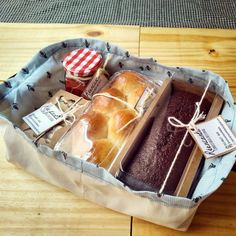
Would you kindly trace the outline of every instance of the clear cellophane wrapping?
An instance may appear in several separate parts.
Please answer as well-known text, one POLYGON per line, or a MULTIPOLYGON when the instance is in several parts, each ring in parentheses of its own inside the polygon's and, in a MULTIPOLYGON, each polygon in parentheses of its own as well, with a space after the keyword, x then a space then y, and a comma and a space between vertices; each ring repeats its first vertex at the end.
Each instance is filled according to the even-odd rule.
POLYGON ((90 106, 84 114, 74 123, 72 127, 67 133, 56 145, 55 150, 63 151, 70 155, 96 164, 108 170, 112 162, 121 150, 135 126, 143 115, 151 101, 158 91, 159 86, 137 72, 127 70, 116 73, 112 76, 107 86, 93 96, 90 106))

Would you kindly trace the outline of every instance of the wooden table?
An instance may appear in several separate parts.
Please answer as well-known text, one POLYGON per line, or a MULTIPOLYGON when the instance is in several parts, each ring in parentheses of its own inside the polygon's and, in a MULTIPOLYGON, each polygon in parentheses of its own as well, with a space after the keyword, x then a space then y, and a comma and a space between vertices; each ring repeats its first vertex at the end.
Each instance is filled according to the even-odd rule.
MULTIPOLYGON (((14 74, 41 48, 55 42, 70 38, 89 37, 109 41, 127 49, 134 55, 154 57, 161 63, 178 66, 187 66, 208 69, 220 74, 227 80, 236 99, 236 30, 179 29, 149 28, 122 26, 82 25, 66 25, 0 24, 0 79, 4 79, 14 74)), ((137 219, 114 212, 79 198, 64 190, 53 186, 36 178, 7 162, 4 158, 5 151, 1 138, 0 140, 0 235, 20 235, 24 236, 31 235, 65 235, 131 235, 135 236, 148 235, 181 235, 185 233, 172 230, 137 219)), ((220 189, 205 201, 200 207, 188 232, 189 235, 236 235, 236 173, 232 173, 220 189)))

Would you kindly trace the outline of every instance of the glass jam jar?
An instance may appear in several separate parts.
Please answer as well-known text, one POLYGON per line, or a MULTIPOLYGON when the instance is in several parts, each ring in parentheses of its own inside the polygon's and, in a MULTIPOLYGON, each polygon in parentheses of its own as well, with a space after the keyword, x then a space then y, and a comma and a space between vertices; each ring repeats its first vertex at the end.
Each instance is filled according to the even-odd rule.
POLYGON ((75 50, 68 53, 64 59, 63 64, 64 67, 66 72, 65 77, 65 83, 66 91, 70 92, 76 95, 81 96, 81 95, 89 83, 92 78, 93 75, 100 66, 102 63, 102 57, 100 53, 94 50, 93 50, 86 48, 80 48, 75 50))

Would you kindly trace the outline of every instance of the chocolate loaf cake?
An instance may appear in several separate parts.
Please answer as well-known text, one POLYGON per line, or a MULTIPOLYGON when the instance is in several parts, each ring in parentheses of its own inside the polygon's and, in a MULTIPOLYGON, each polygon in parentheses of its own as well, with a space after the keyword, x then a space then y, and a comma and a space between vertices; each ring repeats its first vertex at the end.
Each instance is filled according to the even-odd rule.
MULTIPOLYGON (((160 127, 160 113, 153 121, 152 125, 132 159, 123 166, 123 169, 117 177, 133 189, 136 190, 144 190, 159 191, 164 181, 168 171, 178 149, 186 131, 186 128, 176 128, 169 124, 168 119, 169 115, 175 117, 184 123, 188 123, 191 119, 195 111, 195 103, 200 101, 201 97, 195 94, 188 92, 176 90, 173 88, 167 107, 163 110, 164 118, 160 127)), ((175 191, 190 155, 195 143, 193 139, 188 135, 170 175, 163 192, 170 194, 174 194, 175 191)), ((207 114, 211 105, 205 98, 201 105, 201 111, 207 114)))

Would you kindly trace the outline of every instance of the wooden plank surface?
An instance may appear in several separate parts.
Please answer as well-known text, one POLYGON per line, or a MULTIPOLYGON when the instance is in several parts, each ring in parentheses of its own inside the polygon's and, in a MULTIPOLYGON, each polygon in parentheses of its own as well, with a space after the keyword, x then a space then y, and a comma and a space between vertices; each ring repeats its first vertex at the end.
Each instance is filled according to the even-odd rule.
POLYGON ((200 236, 198 235, 207 236, 231 236, 236 235, 236 173, 231 173, 229 177, 225 181, 223 185, 211 196, 202 203, 199 208, 188 231, 186 232, 180 232, 160 226, 141 220, 134 218, 133 220, 132 235, 135 236, 151 235, 160 236, 181 236, 185 235, 192 236, 200 236))
MULTIPOLYGON (((131 217, 120 214, 79 198, 68 192, 53 186, 34 177, 26 173, 22 170, 10 164, 4 158, 5 152, 1 136, 0 139, 0 235, 20 235, 24 236, 31 235, 43 235, 47 236, 52 235, 128 235, 130 234, 130 223, 131 217)), ((4 79, 15 73, 36 54, 39 49, 48 45, 54 43, 67 39, 83 37, 90 37, 99 39, 118 44, 128 50, 132 53, 138 55, 139 31, 139 27, 88 25, 46 25, 24 24, 0 24, 0 79, 4 79)))
POLYGON ((178 66, 182 67, 184 66, 202 69, 211 70, 218 73, 226 79, 234 91, 236 87, 236 30, 225 30, 203 29, 182 29, 160 28, 141 28, 140 39, 140 56, 151 56, 157 59, 160 63, 172 66, 178 66))
MULTIPOLYGON (((183 66, 189 66, 213 70, 226 78, 228 80, 236 99, 236 80, 235 76, 236 68, 236 31, 230 30, 163 29, 153 28, 141 28, 139 46, 139 27, 80 25, 43 25, 21 24, 0 24, 0 79, 4 79, 18 71, 39 49, 52 43, 71 38, 86 37, 92 37, 115 43, 127 49, 132 53, 138 55, 140 48, 140 56, 149 56, 157 58, 159 62, 170 65, 183 66)), ((130 217, 122 215, 113 211, 103 208, 79 198, 68 192, 46 183, 26 173, 21 169, 6 162, 4 158, 4 147, 2 141, 0 140, 0 230, 0 235, 93 235, 130 235, 130 217)), ((221 188, 201 205, 188 232, 191 235, 234 235, 236 228, 236 174, 232 172, 221 188)), ((185 233, 175 231, 140 220, 133 218, 132 235, 181 235, 185 233)))
POLYGON ((138 55, 139 37, 139 27, 127 26, 91 25, 46 24, 17 24, 1 23, 0 26, 0 79, 7 78, 21 69, 23 65, 27 63, 40 49, 49 45, 55 43, 68 39, 81 38, 81 37, 92 38, 107 41, 111 43, 117 44, 126 49, 133 54, 138 55))
MULTIPOLYGON (((236 97, 236 30, 220 30, 198 29, 175 29, 153 28, 141 28, 140 37, 140 56, 151 56, 157 59, 158 62, 172 66, 186 66, 210 70, 220 74, 228 81, 235 99, 236 97), (210 50, 216 50, 211 53, 210 50)), ((229 177, 216 193, 215 193, 201 204, 187 234, 188 235, 236 235, 236 173, 231 173, 229 177)), ((132 236, 151 235, 161 236, 178 235, 187 235, 183 232, 179 232, 159 226, 134 218, 132 226, 133 231, 132 236)))

